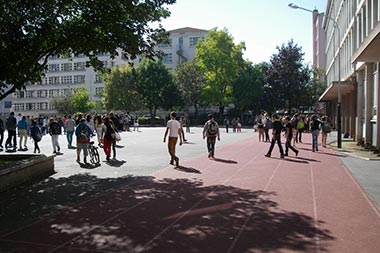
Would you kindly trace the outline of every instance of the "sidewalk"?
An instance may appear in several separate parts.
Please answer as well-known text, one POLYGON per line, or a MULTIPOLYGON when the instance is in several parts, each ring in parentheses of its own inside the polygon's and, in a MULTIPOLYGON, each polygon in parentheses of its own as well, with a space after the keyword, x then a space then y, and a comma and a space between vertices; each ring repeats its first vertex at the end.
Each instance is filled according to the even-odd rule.
MULTIPOLYGON (((63 201, 56 199, 56 208, 47 215, 41 216, 27 225, 14 226, 12 230, 0 234, 0 252, 117 252, 335 252, 377 252, 380 247, 380 211, 343 164, 352 164, 346 156, 329 148, 320 148, 319 152, 311 152, 310 135, 304 134, 304 143, 296 145, 300 152, 298 158, 291 155, 285 159, 280 159, 276 146, 271 158, 264 157, 269 143, 257 143, 257 135, 253 134, 249 139, 243 138, 222 146, 217 143, 216 160, 209 160, 203 148, 195 144, 180 148, 181 168, 174 169, 171 165, 159 170, 146 169, 146 175, 106 178, 100 177, 102 166, 98 176, 82 174, 73 176, 79 183, 77 192, 67 192, 59 198, 68 198, 80 195, 85 197, 78 203, 59 206, 63 201), (99 193, 88 196, 88 192, 99 193), (190 155, 186 149, 193 149, 190 155)), ((45 186, 52 188, 65 187, 71 178, 64 178, 63 173, 45 186)), ((155 163, 153 151, 143 162, 155 163)), ((49 197, 44 193, 41 187, 41 197, 49 197)), ((14 201, 29 201, 21 198, 14 201)), ((127 160, 126 166, 134 162, 127 160)))

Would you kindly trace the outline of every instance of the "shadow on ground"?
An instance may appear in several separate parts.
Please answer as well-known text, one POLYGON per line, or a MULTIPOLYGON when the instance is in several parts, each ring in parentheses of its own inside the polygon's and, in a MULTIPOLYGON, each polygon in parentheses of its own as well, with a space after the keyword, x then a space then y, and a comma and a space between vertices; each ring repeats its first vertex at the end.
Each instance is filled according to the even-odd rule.
POLYGON ((0 194, 1 222, 0 251, 15 250, 19 252, 36 252, 43 247, 49 247, 49 251, 61 245, 60 252, 78 252, 82 249, 91 252, 98 250, 117 252, 202 252, 232 252, 277 252, 284 249, 288 251, 315 252, 317 236, 323 246, 323 241, 334 240, 329 231, 323 229, 323 221, 317 221, 318 227, 313 218, 302 213, 292 212, 280 209, 277 203, 270 199, 277 193, 261 191, 251 191, 224 185, 205 186, 199 181, 183 179, 166 179, 158 181, 151 177, 129 177, 113 179, 102 179, 86 174, 81 174, 70 177, 55 179, 51 178, 36 184, 22 187, 0 194), (38 219, 42 220, 24 229, 15 230, 38 219))

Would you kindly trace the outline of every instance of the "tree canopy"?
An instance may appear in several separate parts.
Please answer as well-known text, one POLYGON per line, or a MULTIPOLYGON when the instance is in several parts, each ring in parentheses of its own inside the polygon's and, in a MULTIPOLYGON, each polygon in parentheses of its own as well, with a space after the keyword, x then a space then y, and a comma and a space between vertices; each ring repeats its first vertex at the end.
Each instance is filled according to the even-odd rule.
POLYGON ((144 59, 139 65, 137 69, 137 83, 138 81, 137 89, 141 96, 143 105, 149 109, 152 119, 156 114, 156 110, 160 108, 168 110, 178 106, 182 106, 182 101, 179 92, 178 87, 174 84, 173 76, 170 72, 168 68, 160 61, 155 61, 148 59, 144 59))
POLYGON ((132 58, 141 54, 153 57, 157 54, 154 48, 157 44, 167 40, 168 35, 162 27, 152 28, 151 24, 169 16, 170 12, 165 8, 165 4, 173 4, 176 0, 147 0, 143 1, 133 0, 129 1, 121 0, 94 0, 90 1, 84 0, 49 0, 43 1, 21 0, 14 0, 10 1, 2 1, 0 12, 0 100, 15 91, 25 88, 25 84, 39 82, 46 66, 49 56, 56 55, 63 55, 67 56, 84 54, 82 55, 89 57, 89 65, 93 66, 96 70, 102 67, 102 63, 96 58, 99 53, 108 53, 113 57, 117 55, 119 47, 126 54, 132 58))
POLYGON ((277 47, 279 53, 272 55, 267 73, 267 81, 270 87, 266 90, 270 93, 270 97, 274 100, 271 101, 273 107, 278 109, 283 108, 289 108, 287 109, 297 108, 304 105, 306 100, 310 99, 307 92, 307 88, 310 83, 311 69, 303 64, 303 53, 300 47, 291 40, 287 45, 283 44, 281 47, 277 47))
POLYGON ((128 110, 133 111, 137 110, 141 108, 141 96, 137 90, 137 74, 135 68, 126 63, 125 65, 119 66, 114 67, 109 74, 106 75, 104 80, 105 90, 103 97, 103 101, 105 106, 108 111, 115 110, 128 110))
POLYGON ((227 29, 221 30, 214 28, 205 37, 205 41, 199 41, 196 47, 197 48, 196 57, 198 65, 203 73, 204 73, 206 85, 204 86, 202 91, 203 101, 206 105, 219 105, 219 113, 222 115, 225 106, 232 102, 232 86, 235 81, 244 62, 242 55, 245 48, 244 42, 237 45, 234 44, 232 36, 229 34, 227 29))
POLYGON ((204 77, 199 68, 197 64, 195 59, 192 60, 181 64, 177 67, 176 76, 176 82, 178 86, 183 100, 185 104, 187 111, 189 106, 194 106, 196 116, 198 111, 198 106, 200 102, 202 88, 204 84, 204 77))

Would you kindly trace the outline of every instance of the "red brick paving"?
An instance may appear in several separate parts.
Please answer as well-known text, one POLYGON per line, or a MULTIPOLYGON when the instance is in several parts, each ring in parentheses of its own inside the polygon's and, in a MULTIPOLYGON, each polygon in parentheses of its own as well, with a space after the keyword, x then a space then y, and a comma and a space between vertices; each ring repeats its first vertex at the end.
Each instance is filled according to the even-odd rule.
MULTIPOLYGON (((256 137, 216 149, 217 160, 209 160, 205 154, 186 161, 181 161, 181 168, 175 169, 169 167, 157 172, 150 177, 144 177, 134 184, 121 187, 43 220, 0 237, 0 252, 261 252, 379 252, 380 244, 380 212, 372 203, 332 150, 324 149, 314 153, 310 151, 310 144, 297 144, 300 151, 299 157, 290 156, 285 159, 280 159, 276 146, 271 158, 263 157, 268 148, 268 143, 258 143, 256 137)), ((311 136, 305 135, 305 141, 311 136)))

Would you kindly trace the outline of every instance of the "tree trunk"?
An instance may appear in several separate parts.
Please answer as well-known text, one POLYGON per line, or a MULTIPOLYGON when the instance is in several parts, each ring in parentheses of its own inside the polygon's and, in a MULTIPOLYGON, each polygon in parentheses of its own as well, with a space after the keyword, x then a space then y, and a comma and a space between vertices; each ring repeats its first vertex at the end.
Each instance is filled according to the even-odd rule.
POLYGON ((223 119, 224 109, 225 107, 221 105, 219 105, 219 118, 222 119, 223 119))

